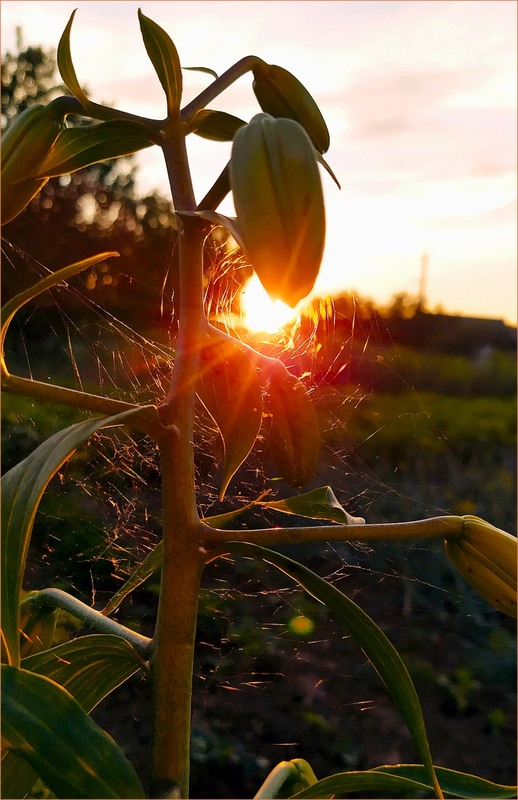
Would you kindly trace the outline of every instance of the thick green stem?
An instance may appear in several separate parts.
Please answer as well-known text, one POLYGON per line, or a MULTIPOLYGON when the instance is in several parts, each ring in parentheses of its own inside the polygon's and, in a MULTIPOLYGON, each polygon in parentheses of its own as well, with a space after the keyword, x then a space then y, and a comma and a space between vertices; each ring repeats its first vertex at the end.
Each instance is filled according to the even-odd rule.
POLYGON ((153 797, 188 797, 189 781, 192 675, 199 588, 204 561, 198 538, 198 527, 191 505, 193 481, 188 482, 188 471, 185 467, 185 444, 166 436, 161 442, 163 495, 163 537, 164 547, 160 597, 152 660, 154 709, 153 797))
MULTIPOLYGON (((203 522, 203 546, 208 550, 215 548, 220 555, 225 542, 249 542, 263 546, 272 546, 284 544, 301 544, 319 541, 339 541, 343 542, 366 541, 400 541, 436 538, 451 539, 461 537, 465 519, 460 516, 443 516, 427 519, 398 523, 365 524, 344 526, 338 525, 311 527, 277 528, 242 530, 214 529, 203 522)), ((209 557, 215 555, 209 551, 209 557)))
MULTIPOLYGON (((183 217, 178 213, 179 282, 180 294, 177 346, 173 375, 167 400, 160 410, 162 422, 175 428, 160 439, 163 501, 163 560, 160 595, 152 658, 154 722, 153 771, 153 797, 188 797, 189 781, 192 674, 199 588, 205 554, 200 545, 200 521, 196 503, 193 438, 196 381, 202 333, 204 329, 202 267, 204 231, 200 220, 183 217)), ((194 200, 184 146, 173 128, 171 140, 164 148, 175 208, 193 210, 194 200)))
POLYGON ((78 599, 59 589, 52 588, 43 590, 31 596, 22 604, 22 608, 32 606, 49 606, 62 609, 83 622, 98 633, 113 634, 129 642, 143 659, 148 660, 151 643, 150 639, 105 616, 100 612, 88 606, 78 599))
POLYGON ((69 406, 83 410, 109 415, 118 413, 136 408, 135 404, 88 393, 13 375, 5 372, 2 376, 2 389, 7 392, 30 397, 45 402, 69 406))

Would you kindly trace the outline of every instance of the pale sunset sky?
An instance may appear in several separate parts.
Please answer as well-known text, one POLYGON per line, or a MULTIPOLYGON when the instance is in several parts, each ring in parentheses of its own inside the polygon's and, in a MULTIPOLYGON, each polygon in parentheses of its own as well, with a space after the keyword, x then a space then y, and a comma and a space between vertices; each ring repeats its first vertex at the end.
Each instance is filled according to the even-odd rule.
MULTIPOLYGON (((138 7, 168 32, 176 45, 183 66, 207 66, 220 74, 242 57, 253 54, 293 72, 315 97, 330 128, 331 146, 326 158, 343 186, 341 192, 323 171, 327 216, 327 244, 315 295, 353 291, 384 304, 397 292, 418 295, 421 254, 430 256, 426 293, 429 308, 455 313, 502 318, 516 325, 516 306, 517 4, 511 0, 336 0, 186 1, 129 2, 1 0, 1 53, 15 50, 16 27, 21 26, 24 44, 55 48, 72 11, 78 8, 71 36, 72 54, 78 78, 94 100, 158 119, 166 115, 163 92, 144 49, 137 18, 138 7)), ((197 199, 201 199, 228 159, 231 144, 212 143, 192 136, 188 140, 197 199)), ((210 106, 249 119, 259 110, 248 74, 210 106)), ((167 192, 166 174, 158 147, 138 155, 138 190, 167 192)), ((185 100, 189 101, 211 81, 209 76, 194 72, 184 72, 185 100)), ((230 201, 219 210, 232 213, 230 201)))

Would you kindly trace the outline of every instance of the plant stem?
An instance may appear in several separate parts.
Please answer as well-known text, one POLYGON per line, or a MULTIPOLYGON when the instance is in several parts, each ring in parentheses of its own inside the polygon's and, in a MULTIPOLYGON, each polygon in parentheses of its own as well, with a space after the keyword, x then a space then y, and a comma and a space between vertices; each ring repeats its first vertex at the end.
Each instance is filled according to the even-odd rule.
POLYGON ((214 547, 220 555, 225 543, 245 541, 262 546, 288 544, 300 544, 319 541, 399 541, 438 538, 453 539, 461 536, 465 518, 458 516, 442 516, 433 518, 400 523, 361 524, 344 526, 338 525, 285 528, 258 529, 249 531, 244 530, 215 529, 203 522, 203 544, 206 549, 214 547))
POLYGON ((197 111, 203 109, 233 83, 256 65, 260 63, 264 64, 263 60, 256 56, 247 56, 236 63, 212 83, 186 106, 182 109, 181 114, 182 119, 187 121, 191 119, 197 111))
MULTIPOLYGON (((163 517, 163 561, 157 621, 153 642, 152 666, 154 729, 153 760, 153 797, 188 797, 189 781, 192 674, 199 589, 205 554, 200 545, 200 522, 196 501, 193 438, 196 382, 200 350, 204 328, 202 264, 205 224, 200 220, 183 216, 177 210, 179 263, 179 321, 176 356, 167 402, 159 408, 161 421, 175 430, 163 436, 159 441, 162 473, 163 517)), ((195 205, 184 142, 179 126, 172 125, 164 149, 175 208, 190 211, 195 205)))
POLYGON ((229 163, 227 163, 211 188, 197 206, 197 210, 216 210, 217 208, 230 191, 229 163))
POLYGON ((163 500, 163 537, 164 548, 160 595, 156 629, 153 641, 152 667, 154 719, 153 797, 187 797, 189 790, 191 701, 193 663, 199 587, 204 562, 198 541, 198 525, 193 516, 191 505, 193 482, 186 467, 185 450, 186 437, 180 436, 180 442, 171 442, 169 435, 161 441, 163 500))
POLYGON ((4 372, 2 376, 2 389, 7 392, 27 396, 45 402, 69 406, 79 409, 107 415, 111 415, 135 408, 138 405, 106 397, 87 393, 80 391, 17 376, 4 372))
POLYGON ((107 617, 66 592, 53 588, 49 588, 32 595, 22 603, 22 607, 27 606, 49 606, 62 609, 81 621, 99 633, 116 635, 125 640, 134 647, 135 651, 145 660, 149 657, 149 652, 151 643, 150 639, 107 617))

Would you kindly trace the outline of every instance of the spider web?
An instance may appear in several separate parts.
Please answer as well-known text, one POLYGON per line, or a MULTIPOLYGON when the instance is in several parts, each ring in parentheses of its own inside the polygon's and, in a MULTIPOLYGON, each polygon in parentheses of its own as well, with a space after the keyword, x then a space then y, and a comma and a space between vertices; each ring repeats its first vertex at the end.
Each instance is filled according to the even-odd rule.
MULTIPOLYGON (((357 347, 354 315, 346 338, 338 342, 335 355, 321 367, 319 330, 324 329, 329 351, 338 339, 337 316, 332 300, 321 301, 311 325, 301 332, 301 317, 274 336, 255 338, 239 327, 239 317, 236 313, 236 284, 223 278, 248 267, 241 257, 222 248, 216 251, 216 262, 210 266, 205 302, 208 313, 232 334, 249 342, 266 354, 278 357, 310 388, 324 430, 320 468, 311 486, 330 484, 341 503, 353 514, 364 516, 369 522, 401 520, 452 513, 451 508, 433 500, 441 495, 434 484, 400 483, 384 467, 369 464, 361 455, 365 444, 377 440, 387 422, 378 410, 379 423, 362 439, 354 440, 346 434, 344 422, 376 394, 359 386, 336 387, 329 381, 355 360, 360 366, 369 356, 369 335, 357 347)), ((12 350, 22 374, 42 380, 64 381, 64 385, 135 402, 162 402, 166 395, 173 358, 173 343, 168 336, 167 319, 161 330, 161 342, 133 328, 104 307, 101 299, 85 289, 89 276, 80 276, 47 292, 16 315, 7 340, 7 364, 12 350), (35 338, 34 325, 46 335, 35 338)), ((155 446, 142 436, 112 431, 97 433, 90 446, 97 456, 85 473, 72 479, 100 510, 106 503, 113 511, 105 552, 115 549, 118 565, 124 575, 124 551, 135 547, 139 556, 156 542, 158 533, 159 477, 155 446)), ((473 485, 476 493, 484 495, 484 482, 472 473, 435 424, 425 401, 413 387, 406 374, 404 363, 394 346, 385 367, 396 376, 402 391, 413 399, 413 412, 403 411, 400 416, 414 429, 416 443, 424 430, 443 449, 452 468, 473 485)), ((218 466, 222 453, 219 436, 211 419, 201 409, 197 429, 197 464, 200 509, 204 516, 237 507, 231 501, 222 508, 218 502, 218 466)), ((252 454, 233 480, 230 493, 241 504, 249 503, 262 493, 274 490, 268 500, 294 492, 278 479, 261 435, 252 454)), ((25 269, 28 285, 52 271, 15 245, 3 241, 3 276, 9 293, 10 272, 25 269)), ((279 524, 279 516, 261 513, 257 519, 248 514, 243 518, 250 527, 279 524)), ((351 546, 327 545, 339 559, 351 558, 351 546)), ((354 549, 355 554, 372 556, 372 547, 358 544, 354 549)), ((512 519, 506 512, 495 524, 512 526, 512 519)), ((373 573, 372 563, 347 565, 373 573)), ((136 295, 139 291, 138 281, 126 275, 136 295)), ((282 517, 282 524, 300 524, 301 520, 282 517)), ((401 574, 401 566, 391 564, 390 575, 401 574)), ((384 321, 376 316, 372 335, 384 321)), ((171 266, 164 265, 164 286, 171 266)), ((422 581, 405 573, 400 579, 422 581)), ((395 477, 399 468, 389 465, 395 477)), ((56 415, 55 428, 61 427, 56 415)))
MULTIPOLYGON (((458 473, 461 489, 468 485, 473 496, 484 496, 487 486, 436 425, 427 398, 414 389, 395 342, 383 359, 400 386, 401 394, 412 398, 412 410, 391 411, 412 433, 416 451, 407 454, 405 478, 400 480, 398 464, 385 462, 386 442, 374 453, 388 423, 382 406, 376 407, 376 391, 352 383, 340 385, 334 378, 355 363, 368 369, 372 355, 368 339, 357 340, 354 314, 344 338, 333 301, 322 301, 318 315, 304 327, 301 320, 260 341, 236 326, 235 284, 221 277, 248 267, 240 258, 216 247, 217 262, 208 271, 206 308, 230 333, 279 358, 303 380, 313 396, 323 431, 320 468, 309 488, 329 484, 346 510, 371 522, 403 520, 453 513, 447 496, 424 468, 417 449, 424 434, 445 454, 446 469, 458 473), (372 412, 370 430, 355 437, 346 424, 368 404, 372 412), (322 365, 322 326, 329 349, 336 354, 322 365)), ((362 699, 340 698, 341 714, 367 714, 384 705, 364 680, 366 660, 360 655, 354 660, 347 636, 330 624, 327 613, 279 574, 244 559, 231 563, 223 558, 208 568, 200 600, 199 635, 195 682, 195 756, 201 763, 214 743, 229 734, 220 716, 225 693, 246 697, 245 707, 256 708, 277 680, 293 680, 307 718, 321 725, 317 710, 322 687, 333 686, 324 662, 345 652, 345 664, 337 676, 366 692, 362 699), (301 637, 293 621, 309 619, 311 630, 301 637)), ((160 539, 160 475, 156 447, 144 436, 118 429, 98 433, 54 478, 48 500, 43 500, 29 558, 26 589, 59 584, 101 607, 160 539)), ((137 330, 121 319, 87 288, 88 275, 80 275, 28 305, 13 320, 6 344, 7 364, 16 373, 134 402, 160 404, 167 393, 174 344, 168 333, 171 320, 164 319, 158 336, 137 330)), ((305 563, 360 603, 390 633, 400 634, 406 620, 415 624, 435 613, 444 626, 450 612, 462 621, 476 619, 482 631, 493 625, 495 613, 475 597, 447 565, 439 543, 417 542, 401 544, 319 544, 281 549, 305 563)), ((274 500, 294 492, 278 479, 263 435, 232 481, 228 499, 220 504, 218 479, 222 448, 215 425, 201 407, 196 430, 196 464, 200 510, 205 517, 248 504, 265 491, 274 500)), ((4 397, 11 420, 20 426, 5 432, 4 449, 17 458, 27 455, 39 440, 82 416, 66 409, 48 409, 42 418, 35 402, 4 397)), ((51 270, 10 242, 3 241, 3 273, 8 295, 11 275, 23 268, 29 286, 51 270)), ((148 594, 156 598, 158 576, 133 595, 119 614, 137 622, 143 632, 152 634, 154 610, 148 594)), ((299 754, 299 742, 280 733, 250 766, 252 772, 299 754)), ((237 527, 258 527, 301 524, 301 520, 256 508, 236 520, 237 527)), ((343 768, 358 766, 357 749, 351 742, 343 746, 343 768)), ((494 524, 511 528, 513 515, 508 505, 494 524)), ((252 746, 245 737, 236 757, 246 764, 252 746)), ((378 316, 373 324, 373 339, 384 322, 378 316)), ((136 279, 126 276, 136 294, 140 288, 136 279)), ((171 264, 165 264, 163 282, 165 288, 171 264)), ((263 734, 255 722, 253 735, 263 734)))

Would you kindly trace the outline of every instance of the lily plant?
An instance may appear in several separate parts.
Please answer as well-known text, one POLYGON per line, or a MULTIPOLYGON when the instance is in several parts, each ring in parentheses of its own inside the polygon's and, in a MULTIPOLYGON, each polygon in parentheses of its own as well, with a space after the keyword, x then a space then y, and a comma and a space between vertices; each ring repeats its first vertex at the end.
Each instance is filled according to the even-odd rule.
MULTIPOLYGON (((434 765, 421 706, 410 675, 399 653, 375 622, 348 596, 303 565, 276 551, 274 546, 328 541, 445 540, 445 553, 468 582, 497 610, 516 617, 516 538, 475 517, 445 516, 403 523, 369 524, 345 511, 329 487, 302 492, 314 473, 319 459, 319 426, 307 387, 277 359, 265 355, 208 320, 203 298, 204 251, 213 229, 222 225, 234 239, 269 294, 293 306, 312 291, 320 267, 325 241, 325 209, 321 178, 337 180, 323 157, 331 144, 328 129, 315 100, 293 74, 256 56, 246 56, 219 76, 204 68, 212 81, 195 99, 182 106, 182 66, 171 36, 139 10, 138 15, 144 45, 164 91, 167 111, 164 119, 148 119, 91 101, 78 81, 71 57, 70 40, 74 11, 58 45, 58 65, 69 95, 25 111, 14 120, 2 140, 2 223, 15 219, 49 179, 153 146, 162 150, 170 186, 172 215, 177 239, 174 360, 166 396, 144 405, 17 376, 1 361, 3 390, 90 413, 88 417, 54 434, 3 476, 2 599, 3 797, 26 797, 39 780, 57 797, 90 798, 189 797, 191 698, 198 599, 205 567, 221 557, 244 556, 278 569, 325 606, 368 658, 407 726, 420 759, 419 763, 375 766, 365 771, 347 771, 318 779, 304 759, 281 762, 266 778, 255 797, 327 798, 372 792, 410 796, 515 797, 516 788, 434 765), (24 593, 23 584, 32 529, 39 502, 53 476, 96 431, 122 426, 140 430, 157 444, 162 482, 162 538, 102 610, 88 606, 71 594, 50 586, 24 593), (223 441, 220 498, 230 491, 234 475, 250 453, 268 415, 272 451, 280 475, 295 489, 292 497, 271 502, 255 501, 277 512, 319 521, 317 525, 246 530, 231 527, 243 508, 210 519, 201 516, 194 464, 194 425, 201 403, 214 420, 223 441), (115 688, 138 672, 151 682, 153 701, 152 785, 145 788, 120 747, 88 715, 115 688), (200 203, 196 203, 186 142, 191 133, 218 142, 232 142, 230 160, 200 203), (160 569, 161 575, 155 631, 150 639, 114 620, 112 614, 130 593, 160 569), (209 107, 232 83, 249 74, 259 111, 249 122, 209 107), (52 643, 58 608, 76 617, 90 631, 57 646, 52 643), (236 217, 224 216, 217 208, 231 192, 236 217), (71 114, 90 123, 77 128, 66 123, 71 114)), ((58 270, 11 299, 2 310, 1 349, 10 323, 20 308, 61 282, 119 254, 107 251, 58 270)))

